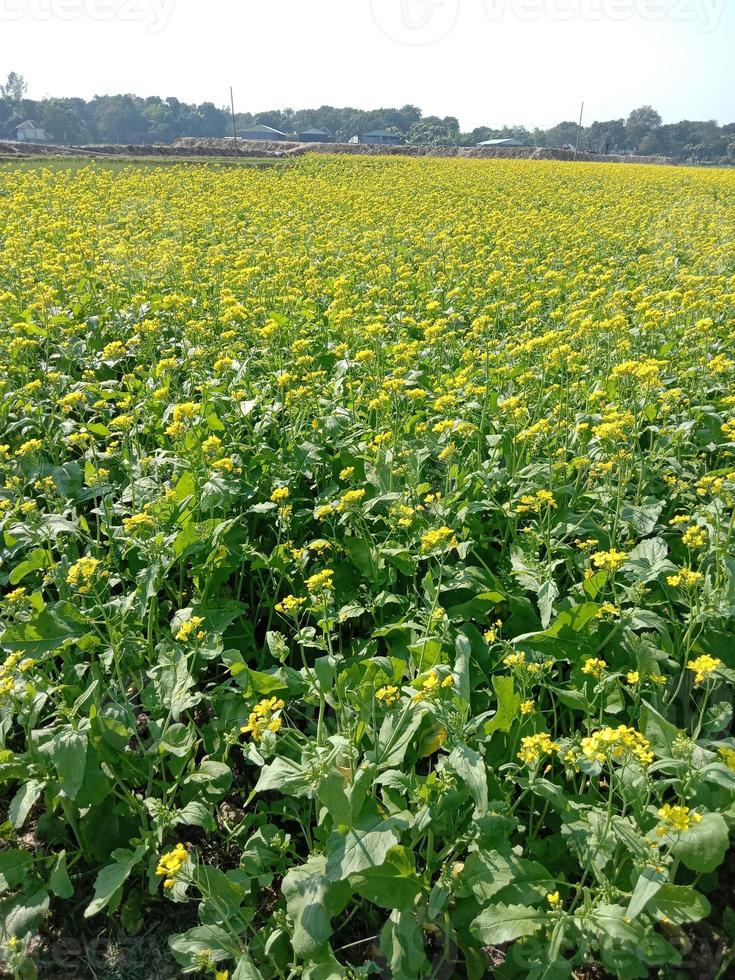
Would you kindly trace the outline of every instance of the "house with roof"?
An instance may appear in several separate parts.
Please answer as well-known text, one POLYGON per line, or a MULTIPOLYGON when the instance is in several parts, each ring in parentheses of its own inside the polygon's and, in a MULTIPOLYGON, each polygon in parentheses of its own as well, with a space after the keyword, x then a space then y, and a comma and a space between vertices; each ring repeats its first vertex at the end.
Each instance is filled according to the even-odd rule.
POLYGON ((355 136, 349 141, 352 143, 382 145, 402 145, 403 141, 401 137, 385 130, 377 130, 372 132, 355 136))
POLYGON ((499 139, 492 139, 481 142, 476 145, 479 147, 522 147, 526 145, 516 138, 503 138, 499 139))
POLYGON ((301 142, 331 142, 331 135, 327 130, 316 128, 311 128, 303 131, 298 134, 298 140, 301 142))
POLYGON ((20 142, 45 142, 47 138, 45 129, 36 125, 32 120, 27 120, 15 127, 12 131, 16 140, 20 142))
POLYGON ((262 124, 256 124, 241 131, 239 135, 241 139, 246 140, 281 141, 289 140, 289 136, 269 126, 262 124))

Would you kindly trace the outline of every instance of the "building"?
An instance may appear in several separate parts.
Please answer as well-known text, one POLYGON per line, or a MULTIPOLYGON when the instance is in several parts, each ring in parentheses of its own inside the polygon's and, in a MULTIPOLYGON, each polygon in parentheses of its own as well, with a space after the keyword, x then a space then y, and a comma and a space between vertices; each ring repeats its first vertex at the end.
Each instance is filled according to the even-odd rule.
POLYGON ((326 130, 315 128, 311 128, 303 131, 298 134, 298 138, 300 142, 331 142, 331 134, 326 130))
POLYGON ((37 126, 32 120, 27 120, 16 127, 13 131, 16 140, 22 142, 45 142, 47 138, 45 130, 37 126))
POLYGON ((476 145, 479 147, 522 147, 526 145, 516 138, 505 138, 501 139, 492 139, 481 142, 476 145))
POLYGON ((290 136, 264 124, 257 124, 241 131, 239 135, 241 139, 246 140, 281 141, 288 140, 290 136))
POLYGON ((396 134, 390 133, 385 130, 378 130, 367 133, 353 137, 349 142, 363 144, 396 145, 401 145, 403 142, 402 138, 396 134))

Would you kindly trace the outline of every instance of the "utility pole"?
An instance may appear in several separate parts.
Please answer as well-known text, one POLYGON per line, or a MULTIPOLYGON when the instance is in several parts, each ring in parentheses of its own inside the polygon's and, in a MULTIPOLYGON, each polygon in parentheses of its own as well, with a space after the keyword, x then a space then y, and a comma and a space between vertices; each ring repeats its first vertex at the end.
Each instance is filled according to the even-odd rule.
POLYGON ((576 161, 578 156, 579 145, 581 133, 584 110, 585 103, 582 101, 579 120, 576 143, 575 150, 574 160, 576 161))
POLYGON ((234 102, 234 95, 232 86, 230 86, 230 97, 233 129, 234 141, 235 154, 239 156, 238 138, 236 120, 234 102))

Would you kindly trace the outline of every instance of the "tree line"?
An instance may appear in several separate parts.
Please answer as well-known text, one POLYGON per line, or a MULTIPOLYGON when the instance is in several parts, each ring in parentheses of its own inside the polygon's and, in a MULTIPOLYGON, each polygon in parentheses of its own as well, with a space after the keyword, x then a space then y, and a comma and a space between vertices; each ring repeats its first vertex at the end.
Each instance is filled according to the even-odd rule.
MULTIPOLYGON (((576 121, 564 121, 549 129, 528 129, 524 126, 480 127, 462 133, 457 117, 424 116, 421 109, 410 104, 399 108, 365 110, 327 106, 296 111, 290 108, 257 113, 237 113, 236 122, 239 132, 255 124, 265 124, 289 135, 310 128, 326 129, 337 142, 380 128, 396 133, 411 145, 472 146, 486 139, 515 137, 530 145, 545 147, 572 146, 595 153, 662 154, 681 162, 735 164, 735 122, 721 126, 715 120, 685 121, 664 125, 661 116, 650 106, 639 107, 626 118, 595 122, 580 129, 576 121)), ((210 102, 189 105, 175 98, 139 97, 131 94, 98 96, 89 101, 79 98, 27 99, 27 84, 22 76, 11 71, 4 86, 0 84, 0 137, 12 138, 14 127, 29 119, 46 130, 49 140, 64 144, 120 143, 127 144, 170 143, 180 136, 218 138, 232 134, 231 112, 210 102)))

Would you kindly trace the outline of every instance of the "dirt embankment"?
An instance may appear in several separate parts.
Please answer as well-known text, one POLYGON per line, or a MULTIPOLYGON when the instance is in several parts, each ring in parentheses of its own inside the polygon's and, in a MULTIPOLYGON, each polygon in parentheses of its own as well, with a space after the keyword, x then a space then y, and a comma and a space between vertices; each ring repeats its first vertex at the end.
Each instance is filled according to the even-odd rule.
MULTIPOLYGON (((419 156, 552 160, 573 161, 576 156, 573 150, 557 148, 522 147, 446 147, 424 146, 389 146, 370 144, 332 143, 304 143, 281 141, 237 141, 241 154, 259 147, 268 155, 272 154, 284 157, 292 157, 312 153, 323 154, 386 155, 419 156)), ((233 140, 218 140, 183 137, 174 142, 174 147, 184 147, 191 155, 216 150, 217 155, 235 155, 233 140)), ((580 161, 670 164, 674 161, 658 156, 637 157, 601 155, 580 151, 576 157, 580 161)))
MULTIPOLYGON (((203 146, 194 151, 183 145, 143 145, 107 144, 79 146, 29 143, 23 142, 0 141, 0 156, 16 156, 20 158, 31 156, 68 157, 104 157, 108 156, 147 157, 235 156, 232 147, 227 148, 227 141, 201 141, 213 144, 211 147, 203 146), (223 143, 225 148, 220 148, 223 143)), ((239 143, 240 157, 274 157, 283 158, 283 153, 264 152, 259 145, 239 143)))
MULTIPOLYGON (((465 147, 391 146, 343 143, 303 143, 280 141, 252 141, 238 140, 237 148, 232 139, 209 139, 181 137, 171 145, 127 145, 117 144, 68 146, 0 141, 0 156, 101 157, 230 157, 288 159, 311 153, 377 156, 453 157, 575 161, 575 151, 566 149, 527 147, 465 147)), ((639 157, 598 155, 580 151, 576 156, 577 160, 589 162, 672 164, 670 159, 663 157, 639 157)))

